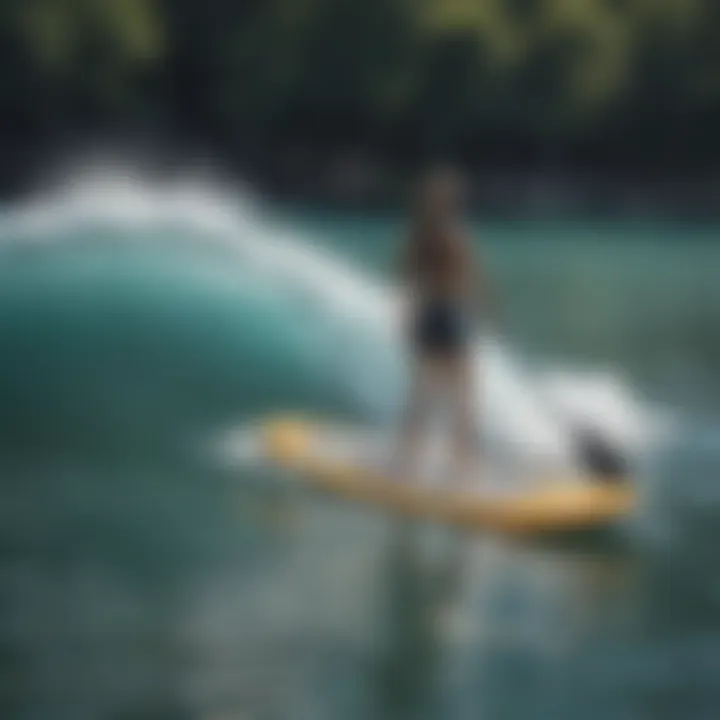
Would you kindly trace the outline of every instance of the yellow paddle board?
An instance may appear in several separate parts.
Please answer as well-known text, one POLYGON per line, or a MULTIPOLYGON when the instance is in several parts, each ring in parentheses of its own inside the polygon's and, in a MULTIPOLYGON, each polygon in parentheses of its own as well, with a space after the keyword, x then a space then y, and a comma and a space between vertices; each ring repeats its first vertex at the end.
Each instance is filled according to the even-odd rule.
POLYGON ((587 477, 546 478, 533 483, 533 487, 511 495, 484 494, 479 490, 448 486, 434 487, 414 482, 392 479, 357 463, 352 458, 329 451, 326 439, 331 428, 302 419, 281 418, 266 422, 261 429, 265 456, 270 462, 294 472, 309 486, 354 501, 358 501, 403 515, 477 529, 485 529, 522 534, 567 532, 604 526, 617 521, 631 512, 636 504, 635 493, 629 481, 599 482, 587 477))

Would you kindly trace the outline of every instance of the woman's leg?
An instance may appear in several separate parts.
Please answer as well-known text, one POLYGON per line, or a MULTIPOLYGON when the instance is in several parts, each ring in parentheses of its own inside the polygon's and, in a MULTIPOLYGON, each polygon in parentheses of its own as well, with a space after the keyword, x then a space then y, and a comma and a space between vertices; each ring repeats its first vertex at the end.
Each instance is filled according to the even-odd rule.
POLYGON ((411 376, 409 394, 401 424, 393 473, 404 479, 418 476, 419 470, 419 452, 423 442, 423 434, 435 390, 437 370, 432 361, 425 359, 418 359, 411 376))
POLYGON ((464 483, 477 479, 480 472, 480 455, 479 448, 480 442, 475 371, 469 355, 463 353, 447 360, 445 382, 446 380, 452 406, 451 425, 451 458, 452 478, 464 483))

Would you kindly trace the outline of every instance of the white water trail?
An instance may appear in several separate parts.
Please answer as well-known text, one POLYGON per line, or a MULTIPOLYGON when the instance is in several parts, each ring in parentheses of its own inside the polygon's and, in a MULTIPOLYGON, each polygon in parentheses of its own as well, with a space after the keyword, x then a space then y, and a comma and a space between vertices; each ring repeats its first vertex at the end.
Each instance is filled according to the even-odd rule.
MULTIPOLYGON (((14 242, 37 244, 68 236, 80 227, 99 225, 131 230, 172 233, 225 255, 249 274, 281 292, 289 292, 310 313, 308 322, 322 318, 322 332, 341 332, 354 343, 350 353, 357 360, 349 381, 362 396, 399 402, 402 392, 402 372, 394 374, 387 361, 401 358, 398 336, 399 300, 391 287, 336 256, 324 246, 291 230, 280 228, 258 213, 248 194, 191 179, 179 180, 161 185, 141 181, 135 171, 105 168, 67 180, 63 187, 1 216, 0 242, 12 238, 14 242)), ((579 371, 558 366, 544 372, 529 372, 518 357, 509 352, 499 338, 479 338, 475 350, 478 373, 477 402, 489 443, 499 451, 539 467, 558 469, 573 464, 572 439, 567 422, 581 421, 630 451, 641 451, 659 429, 658 418, 638 401, 617 372, 579 371)), ((138 231, 137 238, 148 236, 138 231)))

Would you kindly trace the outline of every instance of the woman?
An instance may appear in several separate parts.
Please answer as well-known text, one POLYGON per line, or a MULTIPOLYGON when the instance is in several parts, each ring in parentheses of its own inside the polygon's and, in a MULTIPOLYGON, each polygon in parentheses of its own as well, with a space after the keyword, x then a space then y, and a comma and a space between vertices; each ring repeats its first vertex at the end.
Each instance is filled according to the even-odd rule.
POLYGON ((421 433, 434 395, 439 394, 452 406, 452 478, 465 479, 477 465, 476 449, 479 437, 475 414, 476 395, 474 391, 471 349, 474 298, 485 288, 468 239, 458 219, 462 203, 462 190, 458 179, 451 171, 436 171, 426 177, 420 185, 415 204, 413 224, 402 254, 401 273, 409 295, 409 341, 414 363, 410 393, 399 444, 401 476, 412 477, 418 473, 417 455, 422 442, 421 433))

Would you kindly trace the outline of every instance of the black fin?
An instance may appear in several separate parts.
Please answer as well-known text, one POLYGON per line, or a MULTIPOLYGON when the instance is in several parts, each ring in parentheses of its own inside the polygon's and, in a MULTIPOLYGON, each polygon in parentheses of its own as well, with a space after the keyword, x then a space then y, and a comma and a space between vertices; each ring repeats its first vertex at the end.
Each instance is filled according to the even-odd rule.
POLYGON ((630 463, 621 451, 611 446, 611 444, 596 433, 584 430, 575 434, 578 455, 585 470, 603 482, 621 482, 627 479, 630 472, 630 463))

